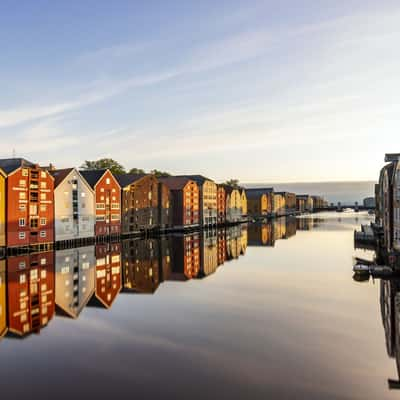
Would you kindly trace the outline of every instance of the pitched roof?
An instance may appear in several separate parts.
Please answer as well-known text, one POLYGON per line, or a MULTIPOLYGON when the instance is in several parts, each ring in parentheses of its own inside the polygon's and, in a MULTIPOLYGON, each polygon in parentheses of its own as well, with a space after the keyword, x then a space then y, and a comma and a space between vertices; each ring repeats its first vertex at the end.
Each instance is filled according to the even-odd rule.
POLYGON ((267 194, 274 193, 274 189, 271 187, 267 187, 269 188, 253 188, 245 189, 246 195, 247 197, 252 198, 258 197, 264 194, 267 194))
POLYGON ((199 184, 204 184, 204 182, 208 180, 209 181, 214 182, 212 179, 205 177, 201 175, 178 175, 174 177, 185 177, 194 181, 199 184))
POLYGON ((114 175, 119 184, 120 184, 121 188, 125 187, 135 182, 144 177, 150 175, 148 174, 118 174, 114 175))
POLYGON ((172 176, 174 177, 169 177, 159 178, 159 181, 165 184, 171 190, 181 190, 190 182, 194 182, 194 181, 186 177, 182 176, 172 176))
POLYGON ((94 189, 94 188, 97 183, 105 173, 108 169, 101 169, 97 170, 83 170, 79 171, 80 173, 91 187, 94 189))
POLYGON ((218 185, 221 186, 226 190, 224 191, 228 194, 231 194, 233 190, 238 190, 240 194, 241 190, 241 188, 236 188, 229 185, 224 184, 220 184, 222 185, 218 185))
POLYGON ((75 168, 65 168, 67 169, 51 170, 47 171, 54 177, 54 187, 57 187, 70 173, 75 168))
POLYGON ((9 174, 21 167, 24 166, 33 167, 36 165, 31 162, 25 159, 21 158, 13 158, 9 159, 0 159, 0 166, 6 174, 9 174))

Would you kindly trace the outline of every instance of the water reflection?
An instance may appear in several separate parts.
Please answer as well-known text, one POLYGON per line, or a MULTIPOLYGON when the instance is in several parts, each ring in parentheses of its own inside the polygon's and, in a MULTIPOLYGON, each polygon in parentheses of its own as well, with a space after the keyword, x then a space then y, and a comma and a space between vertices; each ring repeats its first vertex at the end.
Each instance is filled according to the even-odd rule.
POLYGON ((296 234, 296 230, 311 230, 318 225, 318 218, 282 218, 261 224, 239 225, 184 234, 177 234, 155 238, 125 240, 119 243, 106 243, 77 248, 65 249, 12 257, 0 261, 0 336, 4 336, 8 331, 8 336, 26 337, 29 333, 39 333, 51 320, 56 312, 59 316, 78 318, 87 305, 109 309, 120 293, 154 294, 163 281, 185 281, 193 279, 204 279, 217 272, 218 267, 245 254, 248 246, 274 246, 276 241, 288 239, 296 234))
POLYGON ((380 280, 380 301, 382 320, 385 333, 386 343, 386 347, 388 356, 395 359, 396 363, 398 379, 388 379, 389 388, 394 389, 400 389, 400 279, 394 280, 380 280))

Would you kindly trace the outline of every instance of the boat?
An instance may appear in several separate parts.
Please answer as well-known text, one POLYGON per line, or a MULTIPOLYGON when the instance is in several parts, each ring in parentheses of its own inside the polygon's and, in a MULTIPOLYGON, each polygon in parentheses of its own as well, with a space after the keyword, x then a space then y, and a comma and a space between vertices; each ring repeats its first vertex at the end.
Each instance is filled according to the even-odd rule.
POLYGON ((357 263, 357 264, 353 266, 353 272, 357 273, 358 274, 370 274, 370 266, 365 264, 357 263))

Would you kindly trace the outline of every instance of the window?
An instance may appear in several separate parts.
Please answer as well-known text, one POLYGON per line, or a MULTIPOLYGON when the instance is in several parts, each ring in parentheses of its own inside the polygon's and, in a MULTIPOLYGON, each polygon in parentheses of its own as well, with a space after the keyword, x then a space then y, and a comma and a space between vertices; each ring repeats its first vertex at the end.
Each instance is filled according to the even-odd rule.
MULTIPOLYGON (((46 258, 41 258, 40 263, 42 265, 46 265, 46 260, 47 262, 46 258)), ((42 278, 44 278, 47 276, 43 276, 43 270, 42 272, 42 278)), ((45 273, 47 272, 45 271, 44 271, 45 273)))
POLYGON ((26 283, 26 276, 25 274, 21 274, 19 277, 19 283, 22 284, 26 283))
POLYGON ((104 221, 105 221, 105 216, 103 215, 98 215, 100 216, 96 216, 96 220, 97 222, 104 221))
POLYGON ((105 191, 103 187, 102 189, 101 187, 100 192, 104 192, 105 191))
POLYGON ((86 193, 82 192, 81 195, 82 198, 86 197, 86 193))
POLYGON ((19 232, 19 239, 22 239, 20 240, 25 239, 26 235, 25 237, 25 232, 19 232))
POLYGON ((26 205, 24 204, 20 204, 19 207, 19 211, 26 211, 26 205))
POLYGON ((26 193, 24 192, 19 192, 19 199, 21 200, 25 200, 26 198, 26 193))
POLYGON ((46 189, 47 187, 47 182, 46 181, 42 181, 40 184, 40 186, 42 189, 46 189))
POLYGON ((44 226, 45 224, 46 226, 47 220, 46 222, 46 218, 40 218, 40 225, 44 226))
POLYGON ((46 178, 47 176, 46 172, 45 171, 41 171, 41 178, 46 178))
POLYGON ((37 228, 38 226, 38 219, 36 218, 32 218, 30 222, 31 229, 32 228, 37 228))
POLYGON ((19 261, 19 269, 25 269, 26 265, 25 261, 21 261, 20 263, 19 261))
POLYGON ((47 196, 46 193, 41 193, 40 196, 40 200, 46 200, 47 196))
POLYGON ((110 182, 110 178, 106 178, 106 184, 108 184, 109 186, 110 182))
POLYGON ((47 206, 45 205, 40 205, 40 211, 42 212, 46 212, 47 210, 47 206))
POLYGON ((120 208, 119 203, 112 203, 111 205, 111 209, 115 209, 118 210, 120 208))
POLYGON ((120 220, 120 218, 119 214, 112 214, 111 216, 111 220, 115 220, 113 221, 117 220, 120 220))
MULTIPOLYGON (((41 269, 41 273, 40 276, 41 274, 41 279, 46 279, 47 273, 47 272, 44 268, 42 271, 41 269)), ((45 259, 44 259, 45 261, 47 260, 45 259)))
POLYGON ((103 203, 96 203, 96 209, 101 210, 105 209, 105 204, 103 203))
POLYGON ((41 231, 40 233, 40 237, 45 238, 46 236, 46 231, 41 231))
POLYGON ((22 187, 26 187, 26 180, 22 179, 20 180, 19 181, 19 186, 22 187))
POLYGON ((19 225, 20 227, 24 227, 25 225, 25 218, 19 218, 19 225))
POLYGON ((28 176, 28 169, 22 169, 22 176, 28 176))

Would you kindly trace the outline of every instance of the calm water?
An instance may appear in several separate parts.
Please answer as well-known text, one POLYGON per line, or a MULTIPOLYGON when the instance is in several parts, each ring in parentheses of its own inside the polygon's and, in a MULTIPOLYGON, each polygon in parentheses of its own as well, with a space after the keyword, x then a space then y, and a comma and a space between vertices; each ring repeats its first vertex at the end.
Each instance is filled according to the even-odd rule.
POLYGON ((146 241, 133 241, 106 247, 57 251, 55 257, 41 254, 27 259, 10 258, 2 277, 7 279, 7 301, 1 308, 7 311, 7 320, 15 329, 36 330, 21 339, 17 333, 8 333, 0 342, 0 377, 2 398, 82 398, 86 396, 111 399, 126 395, 130 398, 196 399, 217 398, 244 399, 400 399, 400 392, 389 390, 387 379, 398 379, 395 360, 387 355, 395 356, 396 330, 391 326, 394 290, 389 283, 357 283, 352 280, 352 255, 372 257, 372 253, 353 250, 353 229, 370 219, 366 214, 337 214, 321 214, 313 218, 282 219, 274 225, 252 226, 205 234, 146 241), (37 310, 36 290, 47 293, 41 304, 48 304, 25 322, 19 309, 23 306, 37 310), (40 285, 35 287, 35 274, 31 270, 39 270, 40 285), (183 265, 184 254, 190 259, 191 264, 183 265), (123 290, 118 294, 121 276, 123 290), (122 270, 115 267, 121 260, 122 270), (54 299, 56 315, 52 315, 54 299))

